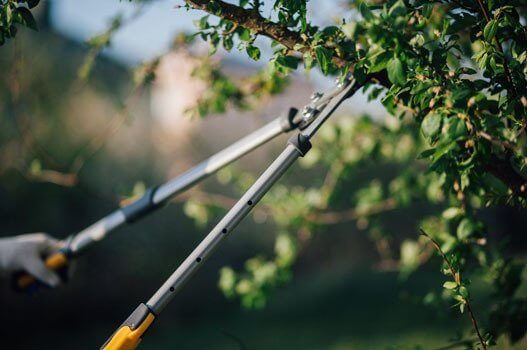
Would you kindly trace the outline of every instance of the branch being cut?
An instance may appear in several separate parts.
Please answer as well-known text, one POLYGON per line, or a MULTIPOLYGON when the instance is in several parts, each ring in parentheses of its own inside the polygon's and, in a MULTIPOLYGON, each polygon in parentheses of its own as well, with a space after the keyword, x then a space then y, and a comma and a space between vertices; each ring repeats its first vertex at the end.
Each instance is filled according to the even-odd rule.
MULTIPOLYGON (((185 0, 186 4, 195 9, 200 10, 232 22, 236 25, 250 30, 255 33, 268 37, 278 42, 290 50, 304 54, 310 47, 309 39, 298 32, 291 30, 283 25, 269 20, 260 15, 259 10, 251 9, 247 9, 219 0, 212 1, 198 0, 185 0), (296 44, 302 45, 302 46, 295 49, 296 44)), ((371 74, 367 76, 366 80, 379 84, 388 88, 392 85, 387 76, 386 72, 378 72, 380 73, 371 74)), ((354 63, 337 56, 332 56, 333 63, 338 67, 342 67, 354 63)))
POLYGON ((298 32, 292 31, 280 24, 271 21, 261 16, 259 12, 250 9, 246 9, 220 0, 213 1, 197 0, 184 0, 188 5, 195 9, 201 10, 232 22, 239 26, 241 26, 254 32, 268 37, 277 41, 292 51, 296 43, 304 44, 305 41, 298 32))

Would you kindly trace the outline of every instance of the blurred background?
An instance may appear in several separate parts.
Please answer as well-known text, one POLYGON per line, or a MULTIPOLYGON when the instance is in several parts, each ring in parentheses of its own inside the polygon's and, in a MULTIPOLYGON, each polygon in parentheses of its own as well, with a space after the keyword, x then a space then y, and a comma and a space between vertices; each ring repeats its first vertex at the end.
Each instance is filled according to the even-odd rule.
MULTIPOLYGON (((249 110, 229 108, 227 112, 201 119, 184 113, 204 92, 206 85, 191 75, 197 63, 188 50, 170 49, 178 33, 193 30, 193 23, 201 14, 175 7, 176 1, 153 1, 139 11, 136 3, 102 0, 43 0, 36 11, 40 32, 21 29, 16 39, 3 46, 0 57, 0 235, 5 236, 31 232, 47 232, 60 239, 85 227, 115 209, 123 200, 146 187, 164 182, 280 114, 290 106, 303 107, 312 92, 327 88, 333 81, 315 73, 294 75, 284 93, 269 97, 249 110), (85 40, 107 29, 113 18, 121 13, 122 18, 133 18, 111 37, 111 45, 97 57, 88 81, 79 79, 79 69, 91 54, 85 40), (129 74, 130 67, 164 54, 156 70, 156 81, 143 93, 135 93, 129 74)), ((263 310, 245 310, 238 301, 225 298, 218 287, 218 271, 225 265, 240 267, 251 256, 272 254, 275 235, 272 223, 250 217, 243 223, 172 302, 145 337, 142 349, 430 349, 441 348, 454 333, 467 328, 467 319, 422 305, 422 294, 437 284, 438 266, 426 266, 404 280, 397 270, 379 264, 379 252, 359 223, 347 222, 319 230, 300 252, 290 280, 271 294, 263 310)), ((55 290, 44 290, 31 296, 14 294, 5 278, 1 292, 0 332, 3 346, 12 349, 97 349, 139 303, 147 300, 216 222, 225 209, 200 226, 185 214, 188 196, 177 200, 132 226, 124 227, 76 262, 72 281, 55 290)), ((386 219, 397 239, 416 235, 417 219, 429 210, 417 203, 406 209, 391 212, 386 219)), ((257 176, 281 150, 288 136, 276 140, 238 162, 236 168, 257 176)), ((241 78, 259 69, 260 65, 235 52, 228 54, 220 51, 216 56, 225 75, 241 78)), ((498 238, 503 231, 523 232, 527 227, 524 213, 498 209, 487 213, 498 238)), ((340 110, 339 118, 355 118, 365 114, 380 122, 386 117, 380 104, 357 95, 340 110)), ((319 175, 295 166, 285 177, 283 184, 313 186, 319 175)), ((308 3, 320 24, 330 22, 340 9, 322 0, 308 3)), ((237 193, 215 176, 199 186, 200 190, 235 197, 237 193)), ((520 252, 527 242, 520 236, 511 243, 520 252)), ((370 167, 361 176, 366 178, 379 171, 397 171, 370 167)), ((526 339, 512 347, 501 343, 503 349, 526 349, 526 339)), ((207 51, 199 42, 191 50, 207 51)), ((271 54, 263 51, 263 61, 271 54)))

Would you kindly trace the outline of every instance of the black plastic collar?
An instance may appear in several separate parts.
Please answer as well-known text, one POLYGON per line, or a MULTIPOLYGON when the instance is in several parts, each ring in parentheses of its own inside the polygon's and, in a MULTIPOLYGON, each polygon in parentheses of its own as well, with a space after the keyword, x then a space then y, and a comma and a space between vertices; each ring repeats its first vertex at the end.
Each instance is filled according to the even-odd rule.
POLYGON ((311 149, 312 145, 309 140, 309 138, 301 133, 297 133, 299 134, 294 135, 288 140, 288 144, 290 144, 294 146, 300 154, 301 157, 305 156, 310 149, 311 149))

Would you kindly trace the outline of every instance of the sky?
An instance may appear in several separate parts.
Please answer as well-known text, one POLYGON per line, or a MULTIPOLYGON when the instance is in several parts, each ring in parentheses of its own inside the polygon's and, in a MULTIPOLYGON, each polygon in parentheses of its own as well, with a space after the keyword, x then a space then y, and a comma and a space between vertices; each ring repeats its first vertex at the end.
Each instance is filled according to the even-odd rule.
MULTIPOLYGON (((158 0, 146 5, 142 5, 124 0, 92 0, 88 1, 76 0, 53 0, 51 13, 53 26, 64 35, 79 41, 84 41, 90 37, 106 29, 114 16, 122 13, 125 19, 132 17, 139 6, 143 6, 141 14, 117 32, 107 53, 120 61, 130 64, 135 64, 155 57, 164 52, 169 48, 175 33, 183 31, 192 32, 195 28, 193 21, 204 15, 202 11, 190 11, 176 6, 184 4, 182 0, 158 0)), ((316 11, 311 11, 318 16, 312 20, 318 23, 322 23, 330 21, 332 17, 338 14, 334 6, 329 5, 335 1, 329 1, 311 0, 309 7, 316 7, 316 11)), ((231 55, 236 59, 249 61, 244 54, 239 54, 234 49, 231 55)), ((270 10, 264 8, 264 12, 270 10)), ((268 0, 267 4, 272 4, 268 0)))
MULTIPOLYGON (((107 29, 111 21, 116 15, 121 14, 126 18, 132 18, 137 10, 138 6, 144 6, 139 15, 131 20, 126 22, 125 26, 118 30, 113 37, 110 48, 105 50, 105 54, 127 65, 134 65, 152 59, 166 52, 170 47, 175 34, 183 31, 192 32, 195 28, 193 21, 204 15, 199 11, 190 11, 176 6, 184 4, 182 0, 156 0, 146 5, 142 5, 124 0, 52 0, 51 13, 52 24, 57 31, 70 38, 82 42, 94 35, 107 29)), ((349 16, 338 4, 339 0, 310 0, 308 4, 308 12, 312 17, 314 23, 320 25, 328 25, 336 18, 349 16)), ((379 102, 367 103, 365 96, 356 96, 346 103, 348 107, 352 106, 359 113, 369 113, 376 116, 383 115, 383 109, 379 102)), ((245 54, 233 49, 231 53, 219 52, 226 58, 257 67, 265 62, 270 56, 272 52, 270 47, 263 42, 259 46, 262 50, 262 59, 256 63, 248 58, 245 54)), ((318 71, 314 70, 310 75, 315 86, 320 89, 327 89, 333 84, 333 80, 322 76, 318 71)), ((263 9, 264 13, 269 10, 270 1, 267 1, 268 7, 263 9)))

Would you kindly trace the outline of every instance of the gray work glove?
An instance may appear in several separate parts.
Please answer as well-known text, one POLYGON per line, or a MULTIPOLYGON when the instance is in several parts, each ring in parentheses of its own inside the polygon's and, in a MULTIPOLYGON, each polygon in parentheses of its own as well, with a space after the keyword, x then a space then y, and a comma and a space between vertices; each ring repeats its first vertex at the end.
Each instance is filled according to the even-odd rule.
POLYGON ((44 258, 56 252, 63 247, 63 243, 43 233, 34 233, 10 237, 0 239, 0 272, 9 273, 24 271, 30 274, 40 281, 49 286, 54 287, 58 286, 62 281, 56 272, 46 267, 44 258))

